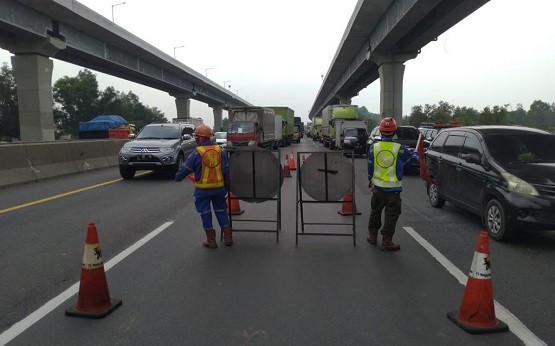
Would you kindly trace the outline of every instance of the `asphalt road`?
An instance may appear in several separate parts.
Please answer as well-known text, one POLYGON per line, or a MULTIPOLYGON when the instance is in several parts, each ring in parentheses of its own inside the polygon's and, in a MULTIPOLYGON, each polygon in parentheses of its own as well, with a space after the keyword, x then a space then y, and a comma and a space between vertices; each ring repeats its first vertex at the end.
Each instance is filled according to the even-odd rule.
MULTIPOLYGON (((236 233, 234 246, 210 250, 202 247, 203 231, 191 197, 193 189, 191 182, 173 183, 164 175, 148 174, 129 181, 120 181, 117 169, 100 170, 0 190, 0 278, 0 344, 19 326, 21 332, 9 343, 14 345, 43 344, 304 344, 332 345, 339 344, 523 344, 513 333, 481 335, 468 335, 445 317, 447 312, 459 309, 465 287, 406 231, 413 229, 466 275, 469 271, 481 226, 479 218, 448 204, 442 209, 429 207, 423 183, 415 174, 404 178, 403 211, 398 223, 395 239, 403 247, 398 253, 385 253, 365 242, 370 198, 366 177, 365 157, 355 161, 357 209, 363 213, 356 220, 357 247, 350 237, 301 237, 295 246, 295 177, 285 179, 282 189, 282 229, 278 243, 272 233, 236 233), (164 224, 168 227, 107 270, 110 294, 123 300, 122 306, 102 321, 65 317, 64 310, 77 302, 76 294, 56 305, 34 324, 29 322, 29 315, 79 281, 85 234, 88 222, 96 222, 106 266, 119 254, 164 224), (25 204, 51 198, 38 204, 25 204)), ((494 298, 546 344, 554 344, 555 292, 555 232, 525 232, 509 243, 490 242, 494 292, 494 298)), ((337 213, 341 203, 305 207, 305 218, 323 222, 346 221, 337 213)), ((276 202, 253 204, 240 201, 245 213, 235 219, 275 218, 276 202)), ((284 150, 323 150, 307 139, 284 150)), ((348 233, 351 227, 337 226, 331 231, 348 233)))

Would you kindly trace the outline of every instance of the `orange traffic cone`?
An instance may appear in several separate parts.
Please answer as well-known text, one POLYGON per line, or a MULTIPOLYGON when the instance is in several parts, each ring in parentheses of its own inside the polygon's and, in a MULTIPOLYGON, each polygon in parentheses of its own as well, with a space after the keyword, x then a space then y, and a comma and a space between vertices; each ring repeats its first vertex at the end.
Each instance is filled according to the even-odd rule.
POLYGON ((355 214, 356 215, 360 215, 361 213, 356 211, 356 206, 354 201, 353 200, 353 195, 352 191, 348 191, 350 192, 343 198, 342 210, 337 212, 342 215, 351 215, 355 214))
POLYGON ((245 212, 240 208, 239 200, 233 197, 236 197, 230 192, 227 200, 226 201, 226 208, 229 214, 229 206, 231 203, 231 215, 239 215, 245 212))
POLYGON ((468 333, 477 334, 500 332, 504 332, 508 331, 508 326, 504 323, 496 318, 494 309, 493 292, 491 277, 491 267, 489 249, 488 236, 486 231, 481 231, 474 255, 463 299, 460 310, 447 313, 447 317, 457 325, 468 333))
POLYGON ((296 167, 294 159, 293 150, 289 160, 289 169, 292 170, 296 170, 296 167))
POLYGON ((89 223, 87 231, 84 254, 82 264, 82 268, 79 292, 77 305, 66 310, 65 315, 70 316, 93 318, 103 318, 109 314, 122 304, 121 300, 110 298, 103 263, 96 227, 94 223, 89 223))
POLYGON ((285 162, 283 170, 283 177, 292 177, 289 166, 289 160, 288 155, 286 155, 285 160, 285 162))

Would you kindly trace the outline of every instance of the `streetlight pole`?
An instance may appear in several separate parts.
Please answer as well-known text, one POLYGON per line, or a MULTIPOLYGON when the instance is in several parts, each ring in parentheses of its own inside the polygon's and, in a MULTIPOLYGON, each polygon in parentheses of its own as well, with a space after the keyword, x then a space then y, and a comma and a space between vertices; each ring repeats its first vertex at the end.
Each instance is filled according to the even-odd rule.
POLYGON ((225 82, 224 80, 223 85, 225 89, 226 83, 231 82, 228 80, 226 81, 225 82))
POLYGON ((174 60, 176 57, 176 49, 180 48, 184 48, 186 46, 178 46, 173 48, 174 54, 174 60))
POLYGON ((207 78, 207 71, 215 68, 211 67, 208 67, 210 68, 206 68, 205 71, 205 75, 207 78))
POLYGON ((126 4, 126 2, 122 2, 120 3, 119 3, 111 5, 112 9, 112 22, 114 22, 114 7, 117 6, 121 5, 126 4))

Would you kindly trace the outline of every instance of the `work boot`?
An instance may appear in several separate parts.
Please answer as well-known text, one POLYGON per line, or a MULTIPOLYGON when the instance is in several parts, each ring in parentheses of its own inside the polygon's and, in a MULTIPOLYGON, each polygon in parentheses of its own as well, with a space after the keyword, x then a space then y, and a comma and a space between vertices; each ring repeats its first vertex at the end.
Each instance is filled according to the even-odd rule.
POLYGON ((222 229, 224 240, 224 242, 225 246, 229 246, 233 245, 232 232, 232 228, 230 227, 223 227, 222 229))
POLYGON ((206 232, 207 240, 203 242, 203 246, 205 247, 212 248, 217 248, 216 235, 216 234, 215 230, 211 229, 213 230, 207 230, 206 232))
POLYGON ((395 251, 400 250, 400 245, 394 244, 392 241, 393 235, 389 234, 383 234, 382 239, 382 244, 380 249, 383 251, 395 251))
POLYGON ((369 233, 367 239, 367 241, 371 244, 375 244, 377 243, 378 231, 377 229, 370 229, 369 227, 369 233))

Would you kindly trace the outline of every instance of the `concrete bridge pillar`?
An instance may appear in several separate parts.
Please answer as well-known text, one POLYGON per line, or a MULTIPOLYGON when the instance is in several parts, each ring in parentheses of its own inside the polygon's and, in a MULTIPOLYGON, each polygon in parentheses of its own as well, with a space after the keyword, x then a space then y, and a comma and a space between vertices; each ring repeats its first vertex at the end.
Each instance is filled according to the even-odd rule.
POLYGON ((382 117, 389 116, 393 118, 399 125, 402 123, 403 111, 403 79, 405 67, 403 63, 416 57, 418 53, 408 53, 404 54, 372 54, 371 59, 379 66, 378 69, 380 80, 380 113, 382 117))
POLYGON ((213 128, 215 132, 221 131, 222 129, 222 120, 223 108, 220 106, 211 106, 209 107, 213 108, 214 122, 214 126, 213 128))
POLYGON ((175 98, 176 107, 177 111, 177 118, 190 118, 190 94, 182 94, 178 95, 173 95, 175 98))
POLYGON ((17 89, 20 130, 20 141, 55 141, 55 130, 53 116, 53 106, 52 83, 53 62, 49 57, 53 56, 61 49, 65 49, 66 45, 60 38, 50 37, 41 40, 10 42, 3 41, 1 46, 15 55, 11 58, 17 89))
POLYGON ((340 97, 339 102, 339 104, 344 105, 351 105, 352 101, 350 97, 340 97))

